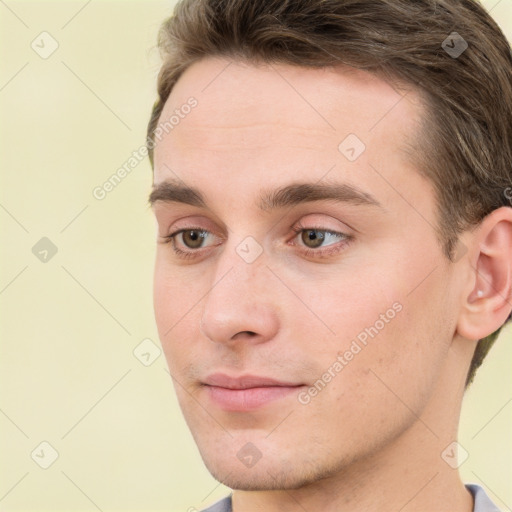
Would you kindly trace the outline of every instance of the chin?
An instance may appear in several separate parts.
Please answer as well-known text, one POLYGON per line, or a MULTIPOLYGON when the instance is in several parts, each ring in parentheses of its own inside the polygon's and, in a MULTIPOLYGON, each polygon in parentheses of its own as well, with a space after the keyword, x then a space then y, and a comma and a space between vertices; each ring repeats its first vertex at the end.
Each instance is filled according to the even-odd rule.
POLYGON ((217 449, 200 450, 201 456, 206 467, 213 477, 218 481, 230 488, 236 490, 252 491, 289 490, 298 489, 323 479, 328 478, 340 471, 339 464, 324 460, 322 465, 318 466, 318 460, 313 461, 296 450, 292 457, 273 455, 264 456, 252 467, 247 467, 235 456, 228 450, 222 450, 218 446, 217 449))
POLYGON ((205 463, 206 467, 215 479, 230 488, 235 490, 254 491, 270 491, 268 490, 298 489, 318 480, 314 474, 308 475, 296 475, 293 470, 277 467, 273 463, 271 471, 264 467, 258 469, 254 468, 241 470, 237 467, 226 467, 223 465, 211 464, 205 463))

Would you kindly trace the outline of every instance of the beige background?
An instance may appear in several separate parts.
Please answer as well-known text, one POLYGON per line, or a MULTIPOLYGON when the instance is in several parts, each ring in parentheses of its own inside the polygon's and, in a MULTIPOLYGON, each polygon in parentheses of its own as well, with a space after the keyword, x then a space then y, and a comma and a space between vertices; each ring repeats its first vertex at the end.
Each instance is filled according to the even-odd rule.
MULTIPOLYGON (((103 184, 144 142, 145 129, 152 103, 159 59, 154 47, 158 25, 171 11, 172 1, 7 1, 0 1, 0 58, 1 158, 0 217, 3 243, 0 282, 1 339, 0 354, 0 511, 183 511, 199 509, 227 493, 205 470, 177 405, 163 356, 158 356, 158 338, 152 311, 152 275, 155 224, 145 202, 151 186, 151 172, 147 158, 137 165, 124 180, 101 201, 92 196, 94 188, 103 184), (150 339, 150 358, 157 357, 148 367, 134 356, 133 350, 145 339, 150 339), (51 240, 59 252, 39 253, 39 260, 31 249, 43 236, 51 240), (30 47, 32 42, 41 54, 50 51, 53 39, 59 46, 53 54, 44 59, 30 47), (60 456, 45 470, 39 465, 51 463, 52 449, 40 443, 47 441, 60 456)), ((465 481, 480 482, 504 511, 512 509, 512 371, 512 332, 510 327, 500 338, 465 399, 459 442, 470 455, 460 468, 465 481)), ((512 40, 512 0, 484 2, 509 36, 512 40)))

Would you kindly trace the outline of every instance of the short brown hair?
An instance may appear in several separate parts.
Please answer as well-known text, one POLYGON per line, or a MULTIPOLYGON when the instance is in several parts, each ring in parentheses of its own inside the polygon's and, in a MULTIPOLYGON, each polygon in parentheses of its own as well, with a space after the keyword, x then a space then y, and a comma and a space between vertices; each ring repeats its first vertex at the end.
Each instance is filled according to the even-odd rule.
MULTIPOLYGON (((154 133, 165 103, 181 74, 193 63, 206 57, 222 56, 236 59, 319 68, 344 64, 378 74, 387 79, 408 84, 421 93, 427 112, 423 121, 423 137, 414 155, 420 172, 430 180, 436 193, 437 215, 436 232, 446 257, 453 261, 457 260, 459 234, 482 221, 484 217, 499 207, 510 206, 505 190, 512 184, 512 60, 510 44, 496 23, 476 0, 183 0, 177 4, 173 15, 162 24, 158 40, 164 62, 158 77, 158 99, 153 108, 148 128, 148 145, 150 160, 153 166, 154 133), (459 55, 450 52, 456 41, 467 48, 459 55)), ((500 332, 501 328, 478 342, 465 385, 471 383, 475 373, 500 332)))

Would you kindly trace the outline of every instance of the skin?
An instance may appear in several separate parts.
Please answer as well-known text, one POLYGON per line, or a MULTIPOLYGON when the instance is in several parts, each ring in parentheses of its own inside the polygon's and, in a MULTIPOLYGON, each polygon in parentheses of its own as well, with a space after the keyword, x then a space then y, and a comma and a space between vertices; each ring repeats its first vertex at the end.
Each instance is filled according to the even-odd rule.
POLYGON ((440 455, 456 438, 465 378, 477 340, 497 329, 506 319, 511 307, 512 208, 500 208, 461 238, 467 251, 455 264, 447 261, 435 236, 436 213, 433 189, 412 164, 409 152, 417 137, 423 108, 417 92, 400 90, 365 72, 346 69, 304 69, 275 63, 271 67, 210 57, 191 66, 176 83, 160 119, 166 119, 193 95, 199 105, 156 144, 154 186, 173 178, 200 189, 207 201, 206 208, 158 200, 152 205, 159 226, 154 279, 154 303, 157 326, 182 411, 206 465, 215 478, 233 489, 234 512, 303 510, 312 511, 473 511, 473 500, 457 473, 440 455), (327 385, 304 406, 294 393, 250 412, 227 412, 212 402, 202 381, 211 373, 262 375, 311 387, 362 332, 396 303, 403 307, 327 385), (299 181, 351 183, 375 197, 383 207, 319 201, 263 212, 256 206, 260 192, 299 181), (305 240, 291 229, 299 223, 305 228, 321 228, 353 236, 350 242, 329 236, 317 251, 338 247, 338 253, 321 257, 304 253, 305 240), (210 232, 201 249, 188 248, 180 234, 174 238, 177 248, 197 254, 192 260, 178 257, 164 237, 187 226, 210 232), (365 142, 366 150, 352 163, 337 148, 350 132, 365 142), (263 253, 251 264, 243 260, 235 248, 250 235, 260 244, 263 253), (253 467, 243 465, 236 454, 250 441, 262 455, 253 467))

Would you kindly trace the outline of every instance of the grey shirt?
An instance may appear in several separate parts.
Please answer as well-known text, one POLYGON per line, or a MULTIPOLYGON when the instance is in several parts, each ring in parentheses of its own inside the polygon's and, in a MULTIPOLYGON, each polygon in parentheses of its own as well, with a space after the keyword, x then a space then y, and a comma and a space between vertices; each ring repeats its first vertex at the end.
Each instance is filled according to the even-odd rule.
MULTIPOLYGON (((473 494, 474 504, 473 512, 500 512, 496 505, 492 502, 485 492, 483 488, 476 484, 465 484, 467 489, 473 494)), ((231 494, 201 512, 232 512, 231 494)))

